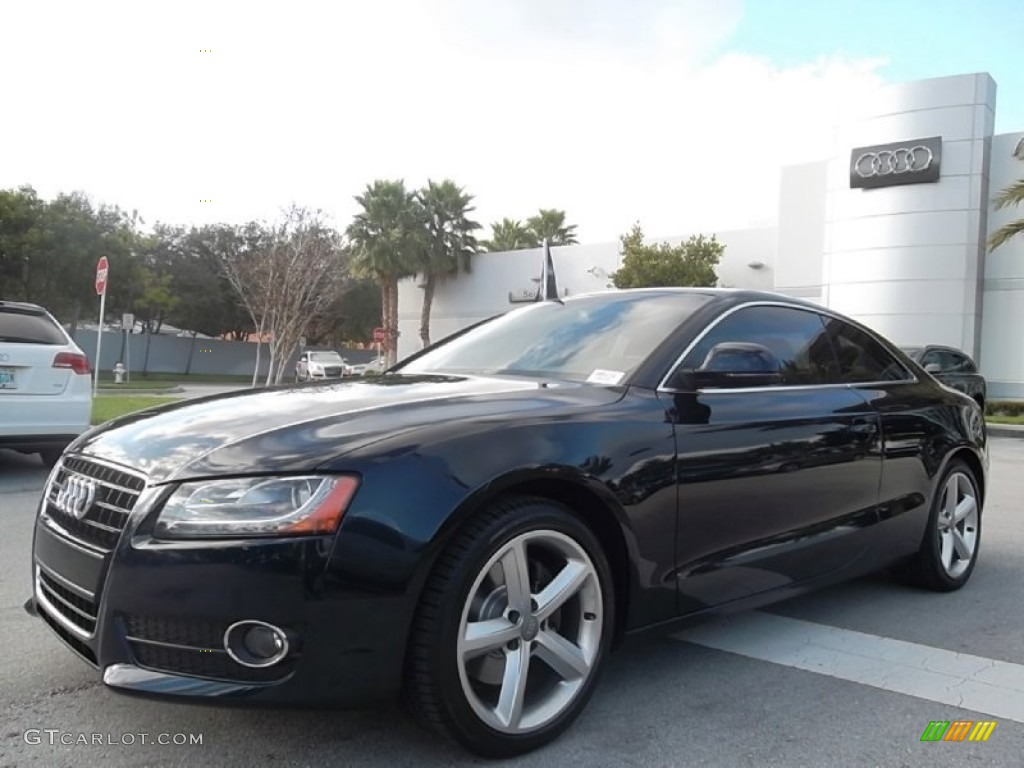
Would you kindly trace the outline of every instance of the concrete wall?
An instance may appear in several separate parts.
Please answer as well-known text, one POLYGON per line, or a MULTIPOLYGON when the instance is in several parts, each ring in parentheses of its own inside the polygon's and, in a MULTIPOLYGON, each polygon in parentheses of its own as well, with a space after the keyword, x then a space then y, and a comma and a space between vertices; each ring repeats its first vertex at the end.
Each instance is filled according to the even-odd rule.
POLYGON ((867 103, 851 103, 837 131, 836 149, 828 168, 824 254, 824 297, 827 305, 853 316, 902 344, 942 343, 957 346, 976 356, 980 342, 981 308, 979 286, 984 267, 985 218, 988 206, 987 153, 994 126, 995 82, 985 73, 909 82, 880 89, 867 103), (850 154, 853 148, 928 137, 942 136, 939 182, 869 189, 851 189, 849 177, 850 154))
MULTIPOLYGON (((980 361, 983 372, 988 376, 992 397, 1024 398, 1024 283, 1024 238, 1018 237, 987 255, 985 267, 983 317, 980 361)), ((994 136, 991 144, 990 197, 994 198, 1003 189, 1024 176, 1024 163, 1014 157, 1014 152, 1024 139, 1024 132, 994 136)), ((1012 208, 996 211, 990 204, 988 212, 988 235, 1011 220, 1024 217, 1024 209, 1012 208)))
MULTIPOLYGON (((184 374, 188 366, 190 348, 193 344, 193 339, 158 335, 132 334, 127 337, 130 347, 124 345, 126 336, 116 330, 103 333, 100 370, 110 372, 118 361, 130 366, 131 373, 142 373, 146 355, 147 338, 150 344, 147 371, 157 373, 184 374)), ((251 375, 255 365, 257 345, 253 343, 195 339, 189 371, 193 374, 238 375, 251 375)), ((74 335, 74 339, 88 357, 91 365, 95 368, 96 332, 92 330, 79 330, 74 335)), ((354 364, 367 362, 375 357, 375 351, 339 349, 340 354, 354 364)), ((267 345, 263 345, 261 355, 261 373, 265 376, 269 365, 267 345)), ((298 351, 289 362, 287 371, 292 371, 299 354, 298 351)))

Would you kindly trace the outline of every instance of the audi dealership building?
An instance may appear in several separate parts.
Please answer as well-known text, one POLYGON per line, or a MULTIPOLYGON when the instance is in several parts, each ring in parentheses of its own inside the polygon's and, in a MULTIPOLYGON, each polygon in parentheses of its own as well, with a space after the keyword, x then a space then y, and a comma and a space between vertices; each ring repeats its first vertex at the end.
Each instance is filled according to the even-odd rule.
MULTIPOLYGON (((985 248, 989 234, 1024 211, 994 209, 990 201, 1001 190, 1024 175, 1024 163, 1014 156, 1024 139, 1024 132, 994 135, 996 84, 987 73, 939 78, 886 86, 864 111, 849 114, 837 128, 832 156, 781 169, 777 220, 773 225, 715 233, 727 248, 718 269, 719 283, 728 287, 765 289, 811 300, 851 315, 902 345, 942 344, 958 347, 974 356, 989 381, 990 398, 1024 398, 1024 238, 1017 238, 991 253, 985 248)), ((471 273, 439 286, 434 302, 432 335, 435 339, 533 297, 542 262, 538 250, 478 255, 471 273)), ((606 289, 621 259, 618 242, 554 248, 553 257, 560 290, 570 295, 606 289)), ((421 293, 415 280, 400 285, 399 357, 419 348, 418 328, 421 293)))

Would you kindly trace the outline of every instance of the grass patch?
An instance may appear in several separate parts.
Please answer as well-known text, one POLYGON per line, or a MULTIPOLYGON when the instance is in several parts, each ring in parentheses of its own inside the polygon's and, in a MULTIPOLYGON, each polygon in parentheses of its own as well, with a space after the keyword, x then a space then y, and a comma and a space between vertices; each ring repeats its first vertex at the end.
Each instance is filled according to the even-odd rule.
POLYGON ((93 403, 91 423, 95 425, 103 423, 116 417, 153 407, 179 401, 182 398, 142 395, 137 396, 106 396, 94 398, 93 403))
MULTIPOLYGON (((252 375, 202 374, 154 373, 144 373, 132 371, 130 384, 118 385, 127 388, 156 388, 172 386, 176 384, 247 384, 251 383, 252 375)), ((99 378, 100 385, 109 384, 113 386, 113 374, 108 371, 101 371, 99 378)))
POLYGON ((1024 415, 1011 415, 999 414, 986 416, 986 423, 1020 425, 1024 425, 1024 415))
POLYGON ((99 389, 105 392, 115 392, 119 390, 162 390, 175 387, 180 382, 168 381, 157 381, 146 379, 135 379, 134 377, 130 383, 116 384, 111 381, 105 381, 101 378, 99 385, 99 389))

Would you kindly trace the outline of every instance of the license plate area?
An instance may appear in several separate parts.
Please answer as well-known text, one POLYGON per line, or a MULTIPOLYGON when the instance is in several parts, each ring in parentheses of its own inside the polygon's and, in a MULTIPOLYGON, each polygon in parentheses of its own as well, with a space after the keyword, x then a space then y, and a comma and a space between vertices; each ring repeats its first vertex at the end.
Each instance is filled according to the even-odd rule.
POLYGON ((0 367, 0 389, 17 389, 17 381, 15 371, 16 369, 0 367))

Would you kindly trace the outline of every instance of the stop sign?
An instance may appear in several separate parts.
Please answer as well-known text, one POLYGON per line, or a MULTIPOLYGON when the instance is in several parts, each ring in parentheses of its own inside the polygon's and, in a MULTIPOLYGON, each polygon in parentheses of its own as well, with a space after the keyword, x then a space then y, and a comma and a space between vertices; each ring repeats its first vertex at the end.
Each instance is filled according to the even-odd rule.
POLYGON ((105 293, 107 285, 109 264, 106 256, 101 256, 97 263, 95 278, 95 286, 96 294, 101 296, 105 293))

